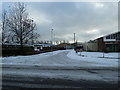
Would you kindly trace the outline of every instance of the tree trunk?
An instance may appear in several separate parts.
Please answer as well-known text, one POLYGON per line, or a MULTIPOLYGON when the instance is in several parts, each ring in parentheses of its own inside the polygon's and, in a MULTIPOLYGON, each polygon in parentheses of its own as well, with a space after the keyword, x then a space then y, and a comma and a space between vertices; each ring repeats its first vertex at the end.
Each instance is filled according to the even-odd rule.
POLYGON ((20 42, 20 53, 21 55, 24 54, 23 49, 23 43, 21 39, 20 42))

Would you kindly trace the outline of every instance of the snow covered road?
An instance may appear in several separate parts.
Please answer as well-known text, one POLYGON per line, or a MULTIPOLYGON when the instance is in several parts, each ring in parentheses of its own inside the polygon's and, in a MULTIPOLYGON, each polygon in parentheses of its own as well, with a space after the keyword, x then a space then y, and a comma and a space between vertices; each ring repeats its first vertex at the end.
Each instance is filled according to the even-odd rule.
POLYGON ((88 66, 88 68, 95 67, 95 68, 100 67, 98 68, 103 67, 101 68, 105 67, 109 67, 116 68, 118 67, 118 59, 115 58, 118 58, 118 53, 114 53, 109 55, 110 54, 105 55, 108 57, 106 58, 100 58, 102 55, 102 53, 84 52, 81 53, 85 56, 84 57, 80 56, 78 55, 80 54, 76 54, 73 50, 64 50, 62 51, 57 51, 41 54, 29 56, 23 56, 9 57, 5 57, 1 59, 2 61, 3 66, 6 65, 15 65, 32 66, 60 66, 64 67, 68 66, 83 67, 87 68, 88 66), (110 58, 111 57, 113 58, 110 58))
POLYGON ((96 54, 92 52, 82 52, 82 55, 84 55, 84 57, 77 54, 72 50, 61 50, 63 51, 58 51, 41 54, 29 56, 24 56, 8 57, 2 58, 2 67, 3 73, 2 71, 3 79, 3 86, 11 86, 28 87, 32 85, 37 88, 36 83, 37 81, 37 85, 39 84, 39 86, 44 87, 46 85, 51 87, 52 86, 59 87, 62 85, 59 83, 63 83, 62 86, 65 87, 69 86, 70 87, 86 87, 84 86, 93 87, 100 87, 104 84, 106 87, 111 86, 109 87, 114 87, 117 85, 118 79, 118 61, 117 57, 118 53, 110 53, 106 54, 106 57, 108 58, 101 58, 102 54, 103 53, 96 53, 96 54), (24 81, 26 85, 24 86, 22 85, 24 81), (94 85, 95 83, 93 82, 97 82, 95 86, 94 85), (87 82, 91 82, 91 84, 89 83, 87 82), (11 84, 9 83, 12 82, 11 84), (20 83, 18 84, 15 83, 20 83), (74 82, 74 86, 73 84, 74 82))

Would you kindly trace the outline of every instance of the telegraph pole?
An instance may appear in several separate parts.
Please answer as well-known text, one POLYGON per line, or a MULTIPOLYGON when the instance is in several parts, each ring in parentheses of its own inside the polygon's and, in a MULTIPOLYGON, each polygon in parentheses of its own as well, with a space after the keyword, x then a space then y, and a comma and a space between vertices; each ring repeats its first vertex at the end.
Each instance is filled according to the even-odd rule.
POLYGON ((52 43, 53 39, 53 29, 51 29, 51 44, 53 44, 53 41, 52 43))
POLYGON ((75 43, 75 32, 74 34, 74 45, 75 43))
POLYGON ((74 34, 74 49, 75 47, 75 32, 74 34))
POLYGON ((55 31, 54 33, 54 46, 55 44, 55 31))
POLYGON ((53 43, 53 29, 51 29, 51 53, 53 49, 53 45, 52 47, 53 43))

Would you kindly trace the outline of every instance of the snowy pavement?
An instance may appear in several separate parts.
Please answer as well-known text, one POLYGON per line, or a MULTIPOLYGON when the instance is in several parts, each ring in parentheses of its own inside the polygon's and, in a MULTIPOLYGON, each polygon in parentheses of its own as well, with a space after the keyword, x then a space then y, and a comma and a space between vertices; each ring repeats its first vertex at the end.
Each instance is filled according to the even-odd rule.
MULTIPOLYGON (((10 83, 12 81, 13 82, 17 80, 23 82, 26 80, 27 81, 31 81, 29 82, 34 83, 36 82, 32 79, 34 78, 38 78, 38 83, 40 84, 45 80, 41 81, 41 78, 48 79, 52 79, 52 81, 59 79, 63 80, 63 82, 67 80, 71 80, 70 81, 69 83, 74 81, 76 82, 87 81, 85 82, 91 81, 95 81, 107 83, 113 84, 117 84, 118 80, 118 53, 107 53, 105 54, 105 58, 102 58, 103 53, 97 52, 82 52, 82 56, 81 57, 78 53, 77 55, 73 50, 59 50, 61 51, 57 51, 40 54, 36 55, 26 56, 6 57, 5 57, 1 59, 2 65, 2 69, 3 69, 2 73, 3 77, 3 82, 9 82, 7 81, 8 79, 10 83), (29 77, 25 79, 24 77, 29 77)), ((56 82, 54 82, 54 84, 58 82, 59 80, 56 82)), ((6 84, 7 83, 3 83, 5 86, 6 84)), ((15 83, 12 85, 16 85, 15 83)), ((11 84, 9 83, 7 85, 11 84)), ((47 82, 46 83, 47 85, 47 82)))

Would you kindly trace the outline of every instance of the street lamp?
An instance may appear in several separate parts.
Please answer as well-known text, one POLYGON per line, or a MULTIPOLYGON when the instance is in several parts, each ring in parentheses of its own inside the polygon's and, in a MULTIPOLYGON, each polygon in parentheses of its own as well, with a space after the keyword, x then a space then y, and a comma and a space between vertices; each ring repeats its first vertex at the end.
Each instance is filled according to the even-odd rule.
POLYGON ((53 29, 51 29, 51 51, 52 53, 53 48, 52 44, 53 45, 52 41, 53 37, 53 29))
POLYGON ((75 47, 75 32, 74 34, 74 49, 75 47))
POLYGON ((52 43, 53 39, 52 41, 53 37, 53 29, 51 29, 51 44, 54 44, 52 43))
POLYGON ((54 33, 54 46, 55 44, 55 31, 54 33))
POLYGON ((74 45, 75 43, 75 32, 74 34, 74 45))

